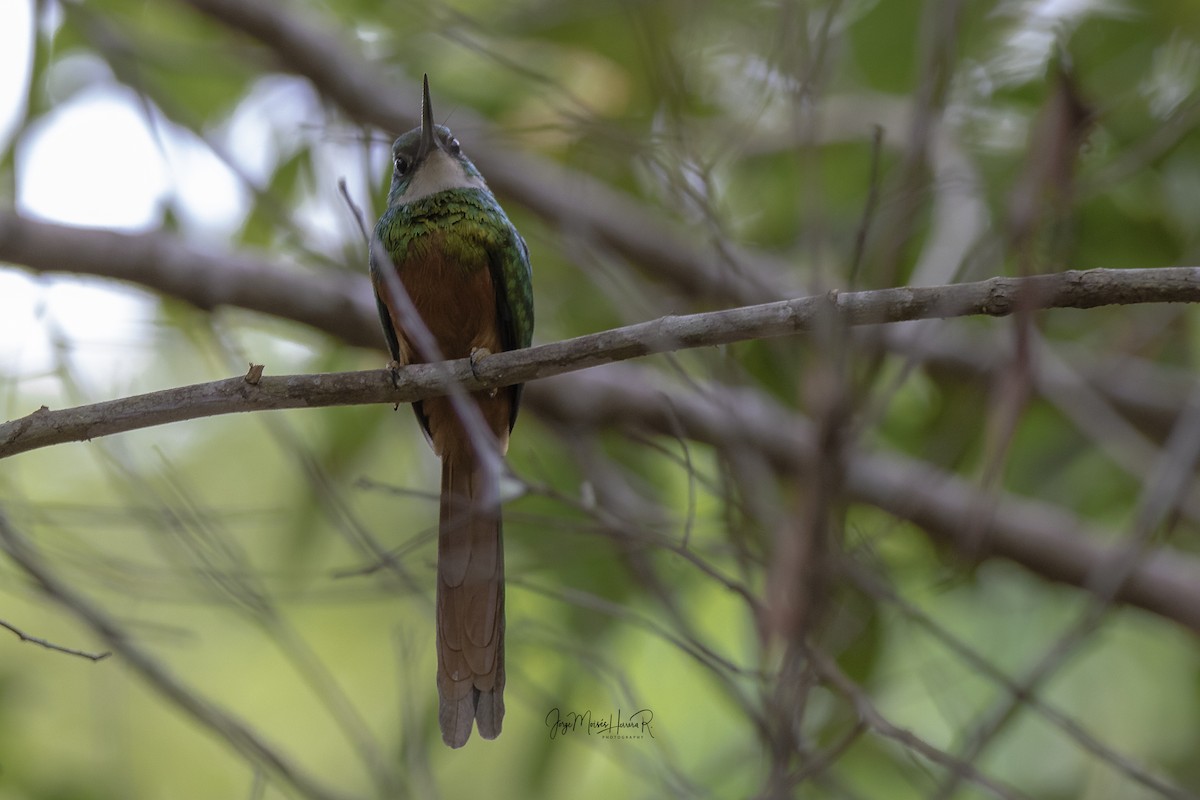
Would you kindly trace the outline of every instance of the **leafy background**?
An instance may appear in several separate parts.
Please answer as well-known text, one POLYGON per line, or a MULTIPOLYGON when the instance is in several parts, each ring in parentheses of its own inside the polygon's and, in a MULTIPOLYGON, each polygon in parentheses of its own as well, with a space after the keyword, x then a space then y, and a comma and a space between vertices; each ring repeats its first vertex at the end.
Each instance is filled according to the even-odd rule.
MULTIPOLYGON (((588 387, 644 388, 600 423, 534 398, 515 431, 507 512, 509 708, 502 737, 449 752, 436 734, 431 619, 437 467, 407 411, 373 406, 217 417, 32 452, 3 461, 2 511, 56 572, 205 702, 229 710, 337 796, 808 797, 1191 797, 1200 791, 1200 671, 1194 631, 1160 614, 1113 604, 1021 565, 952 547, 913 520, 845 491, 841 460, 850 450, 903 457, 982 489, 1003 516, 1012 497, 1051 503, 1103 542, 1132 541, 1194 568, 1196 494, 1189 488, 1156 517, 1154 483, 1194 380, 1194 313, 1163 305, 920 324, 852 337, 835 330, 593 369, 588 387), (749 440, 717 445, 671 424, 671 404, 689 396, 713 402, 734 436, 765 407, 836 434, 818 470, 795 474, 749 440), (577 731, 552 738, 545 720, 553 708, 602 716, 651 708, 653 738, 615 742, 577 731), (795 557, 795 541, 830 549, 825 557, 795 557)), ((1172 2, 833 0, 829 2, 300 2, 261 7, 314 31, 312 64, 280 61, 269 37, 245 35, 220 3, 2 0, 30 10, 6 35, 27 42, 0 76, 12 92, 13 124, 0 132, 0 209, 67 224, 145 233, 211 253, 256 253, 294 272, 362 282, 366 249, 337 182, 372 219, 384 198, 390 130, 318 90, 309 78, 327 51, 345 52, 373 78, 381 107, 417 111, 416 81, 429 72, 437 114, 474 154, 533 251, 539 343, 651 318, 818 291, 938 283, 1065 269, 1151 267, 1197 263, 1195 197, 1200 185, 1200 7, 1172 2), (603 182, 670 245, 682 241, 730 280, 749 273, 770 283, 755 292, 668 270, 653 253, 617 246, 584 224, 591 195, 566 193, 552 212, 529 201, 547 163, 558 190, 603 182), (1055 109, 1069 100, 1088 112, 1086 140, 1055 109)), ((4 417, 227 377, 254 360, 275 374, 380 368, 385 355, 277 316, 164 296, 134 285, 15 263, 0 268, 0 374, 4 417)), ((239 746, 199 727, 116 657, 95 663, 9 639, 0 643, 0 798, 294 797, 303 794, 239 746)), ((98 652, 107 646, 5 561, 0 620, 61 645, 98 652)))

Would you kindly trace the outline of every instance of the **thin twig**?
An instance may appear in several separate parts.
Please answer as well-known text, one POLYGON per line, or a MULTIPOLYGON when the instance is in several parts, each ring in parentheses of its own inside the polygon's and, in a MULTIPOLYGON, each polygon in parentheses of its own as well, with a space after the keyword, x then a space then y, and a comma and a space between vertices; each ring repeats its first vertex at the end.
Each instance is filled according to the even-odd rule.
POLYGON ((906 749, 934 764, 945 767, 962 776, 997 797, 1009 799, 1027 797, 1023 793, 986 776, 972 765, 932 745, 911 731, 897 726, 884 717, 871 701, 870 697, 842 671, 832 659, 817 651, 810 650, 809 655, 816 670, 823 681, 853 704, 862 722, 877 735, 896 742, 906 749))
POLYGON ((1035 694, 1029 693, 1012 678, 986 657, 937 623, 915 605, 903 598, 887 583, 855 563, 846 561, 842 574, 866 593, 894 607, 948 650, 968 667, 998 685, 1011 697, 1018 698, 1032 710, 1071 739, 1085 752, 1095 756, 1098 762, 1170 800, 1197 800, 1197 796, 1150 772, 1132 758, 1108 746, 1066 713, 1035 694))
MULTIPOLYGON (((992 506, 985 505, 980 489, 967 480, 912 458, 851 450, 847 455, 845 487, 849 501, 870 504, 917 526, 938 543, 972 558, 1002 557, 1017 563, 1046 579, 1086 589, 1092 570, 1114 556, 1104 543, 1112 540, 1112 535, 1051 504, 1000 492, 990 497, 992 506), (980 507, 990 509, 983 522, 981 542, 965 535, 978 520, 980 507)), ((752 448, 784 476, 821 467, 811 461, 816 433, 809 423, 758 392, 711 386, 702 392, 675 391, 648 378, 645 371, 615 366, 616 376, 581 374, 534 387, 525 398, 544 420, 570 425, 576 431, 617 426, 624 430, 643 430, 669 436, 681 427, 687 436, 729 454, 752 448)), ((1148 554, 1117 592, 1117 600, 1168 618, 1194 631, 1200 631, 1200 560, 1171 551, 1148 554)))
MULTIPOLYGON (((464 147, 499 195, 510 197, 549 223, 571 231, 573 236, 595 241, 694 295, 748 303, 786 294, 780 277, 791 274, 775 257, 762 253, 736 252, 737 269, 730 269, 728 259, 629 194, 614 189, 600 179, 504 146, 490 124, 463 108, 456 112, 456 125, 475 134, 464 147)), ((322 18, 270 3, 250 0, 182 0, 197 11, 262 43, 275 57, 282 68, 304 77, 355 121, 395 134, 418 125, 419 87, 393 74, 384 75, 343 42, 322 18)))
POLYGON ((252 763, 260 764, 278 780, 291 786, 299 795, 316 800, 340 800, 348 796, 319 782, 270 746, 247 724, 207 700, 177 679, 166 667, 133 642, 121 626, 97 605, 79 593, 50 568, 28 540, 10 525, 6 517, 0 512, 0 549, 42 589, 46 595, 65 608, 111 646, 125 664, 168 701, 223 740, 252 763))
MULTIPOLYGON (((1133 574, 1143 559, 1153 536, 1160 526, 1172 524, 1200 454, 1200 391, 1196 391, 1176 427, 1176 431, 1154 466, 1146 475, 1133 523, 1126 539, 1113 549, 1109 558, 1095 566, 1089 573, 1087 582, 1092 592, 1091 600, 1020 680, 1014 692, 1003 698, 987 713, 968 737, 960 755, 966 761, 975 762, 1026 702, 1057 673, 1104 621, 1108 610, 1121 587, 1133 574)), ((956 770, 951 772, 934 797, 938 800, 948 800, 954 795, 962 773, 956 770)))
POLYGON ((9 631, 16 635, 21 641, 39 645, 47 649, 97 662, 110 657, 112 652, 93 653, 59 645, 39 637, 28 635, 17 627, 3 620, 0 620, 0 627, 9 631))
POLYGON ((884 130, 879 124, 873 127, 871 155, 867 195, 855 240, 848 278, 849 286, 859 286, 859 278, 865 256, 867 240, 871 225, 874 219, 879 197, 879 168, 881 159, 884 130))

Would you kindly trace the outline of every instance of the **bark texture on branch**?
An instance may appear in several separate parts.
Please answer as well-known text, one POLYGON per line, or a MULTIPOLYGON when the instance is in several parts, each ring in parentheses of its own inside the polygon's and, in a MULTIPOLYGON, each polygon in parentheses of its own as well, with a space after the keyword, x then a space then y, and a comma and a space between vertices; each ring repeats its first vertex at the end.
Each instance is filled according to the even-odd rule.
POLYGON ((27 416, 0 425, 0 457, 46 446, 183 420, 239 411, 413 401, 445 393, 454 382, 469 391, 510 385, 653 354, 788 335, 806 331, 827 318, 846 326, 985 314, 996 316, 1012 313, 1019 303, 1026 308, 1089 308, 1110 304, 1200 300, 1200 268, 1072 271, 1026 278, 994 278, 974 283, 922 288, 912 287, 825 295, 689 315, 673 316, 525 349, 492 354, 473 364, 464 359, 440 365, 413 365, 396 371, 394 387, 387 371, 263 377, 255 382, 233 379, 177 388, 67 410, 40 409, 27 416))
MULTIPOLYGON (((1020 308, 1092 308, 1100 305, 1200 300, 1200 268, 1179 267, 1166 269, 1072 271, 1022 279, 998 278, 967 284, 830 294, 658 320, 484 358, 473 371, 467 361, 404 368, 394 379, 386 370, 306 376, 263 376, 256 384, 240 377, 57 411, 45 409, 0 425, 0 456, 171 422, 239 411, 410 401, 446 391, 450 380, 470 390, 527 381, 649 354, 797 333, 831 317, 849 326, 977 314, 1004 315, 1020 308)), ((221 256, 194 250, 159 234, 126 234, 80 229, 29 220, 0 211, 0 257, 42 272, 91 274, 130 281, 204 307, 227 305, 253 309, 310 325, 357 345, 378 347, 381 343, 367 279, 317 275, 242 256, 221 256)), ((992 554, 1010 559, 1049 579, 1081 586, 1106 553, 1075 519, 1055 509, 1008 497, 986 524, 986 535, 965 541, 962 532, 981 506, 967 483, 922 464, 854 457, 847 486, 856 499, 878 506, 919 525, 935 538, 976 558, 992 554)), ((1200 565, 1155 553, 1121 589, 1118 598, 1200 631, 1200 565)), ((610 377, 594 382, 531 383, 527 397, 534 411, 552 416, 555 404, 572 403, 580 414, 589 402, 591 419, 626 425, 637 389, 610 377)), ((743 416, 724 413, 688 432, 699 440, 719 443, 743 416)), ((794 449, 778 450, 788 437, 765 433, 754 441, 781 464, 801 469, 794 449)), ((677 436, 678 423, 665 417, 653 431, 677 436)))

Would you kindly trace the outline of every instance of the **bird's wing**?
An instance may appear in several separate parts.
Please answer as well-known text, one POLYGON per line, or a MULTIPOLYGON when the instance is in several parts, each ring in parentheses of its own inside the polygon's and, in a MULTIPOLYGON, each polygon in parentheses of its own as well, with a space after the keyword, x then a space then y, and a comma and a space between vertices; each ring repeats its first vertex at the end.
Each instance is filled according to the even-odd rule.
MULTIPOLYGON (((528 347, 532 341, 533 321, 533 306, 531 268, 528 251, 525 241, 506 218, 502 216, 503 224, 497 227, 497 235, 487 248, 491 275, 496 297, 497 317, 501 326, 501 340, 505 350, 528 347)), ((523 387, 519 384, 512 387, 513 397, 509 426, 511 431, 516 419, 523 387)))

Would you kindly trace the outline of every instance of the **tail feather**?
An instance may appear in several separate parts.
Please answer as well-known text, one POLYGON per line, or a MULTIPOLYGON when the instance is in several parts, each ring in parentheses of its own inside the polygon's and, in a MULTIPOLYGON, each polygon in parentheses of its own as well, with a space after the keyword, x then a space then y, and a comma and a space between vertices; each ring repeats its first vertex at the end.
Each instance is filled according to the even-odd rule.
POLYGON ((504 711, 504 572, 502 537, 496 478, 474 464, 474 460, 443 456, 438 556, 437 627, 439 723, 445 743, 452 747, 460 747, 468 740, 474 722, 478 724, 480 735, 490 740, 500 733, 504 711))

